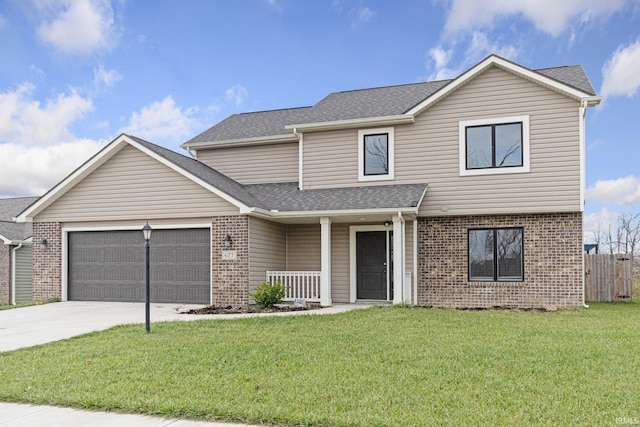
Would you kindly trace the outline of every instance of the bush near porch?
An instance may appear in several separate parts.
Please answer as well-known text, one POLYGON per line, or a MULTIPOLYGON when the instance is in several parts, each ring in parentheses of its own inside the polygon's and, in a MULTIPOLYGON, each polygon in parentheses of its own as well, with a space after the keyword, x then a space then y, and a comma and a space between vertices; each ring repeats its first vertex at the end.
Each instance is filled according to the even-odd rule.
POLYGON ((640 306, 639 302, 614 304, 593 304, 590 309, 562 310, 552 313, 512 311, 469 311, 389 307, 355 311, 339 315, 163 323, 154 324, 148 336, 141 325, 128 325, 52 344, 0 354, 0 400, 48 404, 186 418, 227 420, 292 425, 556 425, 614 425, 618 421, 640 418, 640 354, 637 350, 640 325, 640 306))

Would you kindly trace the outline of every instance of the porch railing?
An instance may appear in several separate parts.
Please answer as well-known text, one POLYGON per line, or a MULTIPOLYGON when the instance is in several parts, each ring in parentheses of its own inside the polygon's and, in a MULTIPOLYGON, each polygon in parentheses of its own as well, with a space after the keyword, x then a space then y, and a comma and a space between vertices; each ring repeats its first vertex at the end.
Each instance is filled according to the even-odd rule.
POLYGON ((266 271, 266 281, 273 283, 274 281, 279 280, 287 289, 284 301, 293 301, 297 299, 303 299, 309 302, 320 302, 320 271, 266 271))

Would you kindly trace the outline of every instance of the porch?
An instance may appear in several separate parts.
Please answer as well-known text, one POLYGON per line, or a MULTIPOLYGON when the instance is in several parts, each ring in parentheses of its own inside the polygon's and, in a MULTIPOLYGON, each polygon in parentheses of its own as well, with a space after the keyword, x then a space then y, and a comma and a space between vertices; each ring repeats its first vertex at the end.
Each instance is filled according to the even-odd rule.
POLYGON ((347 218, 310 218, 303 223, 281 223, 254 217, 250 218, 250 293, 262 281, 272 282, 279 281, 287 287, 285 301, 302 300, 327 306, 337 303, 351 303, 380 301, 398 304, 417 304, 417 290, 416 281, 417 261, 415 248, 417 228, 415 217, 388 214, 383 216, 371 217, 347 218))

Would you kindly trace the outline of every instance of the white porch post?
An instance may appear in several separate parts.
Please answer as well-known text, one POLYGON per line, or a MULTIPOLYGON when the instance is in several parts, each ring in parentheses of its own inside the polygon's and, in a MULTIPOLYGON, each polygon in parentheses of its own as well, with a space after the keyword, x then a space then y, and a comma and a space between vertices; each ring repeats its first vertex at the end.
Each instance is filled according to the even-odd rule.
POLYGON ((323 217, 320 219, 321 229, 321 265, 320 292, 321 306, 332 306, 331 293, 331 220, 327 217, 323 217))
POLYGON ((404 286, 404 274, 405 268, 403 260, 404 258, 404 234, 403 219, 398 215, 394 215, 392 220, 393 220, 393 282, 394 295, 393 296, 393 304, 401 304, 404 300, 403 296, 404 286))

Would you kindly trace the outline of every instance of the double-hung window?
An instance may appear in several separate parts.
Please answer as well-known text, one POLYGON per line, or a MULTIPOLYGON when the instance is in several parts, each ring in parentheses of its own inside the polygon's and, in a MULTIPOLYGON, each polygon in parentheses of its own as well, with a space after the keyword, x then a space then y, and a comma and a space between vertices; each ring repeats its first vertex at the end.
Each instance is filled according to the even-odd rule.
POLYGON ((525 172, 529 172, 529 116, 511 117, 465 121, 459 122, 460 144, 460 175, 478 175, 525 172))
POLYGON ((359 181, 389 180, 394 179, 394 128, 378 128, 376 129, 367 129, 358 131, 358 175, 359 181))
POLYGON ((468 229, 468 273, 469 281, 524 281, 523 240, 523 228, 490 228, 488 229, 468 229))

